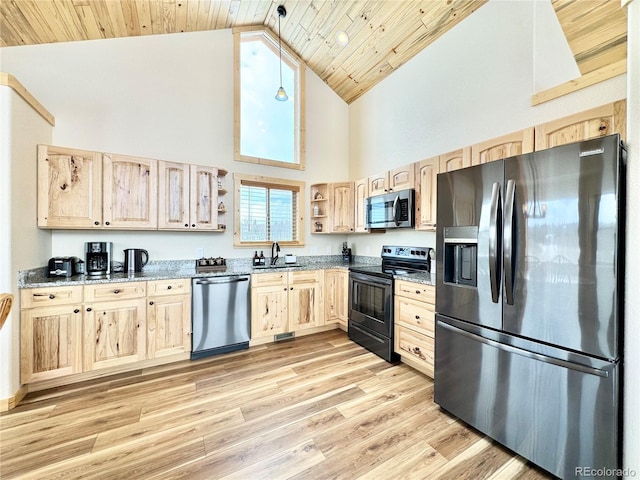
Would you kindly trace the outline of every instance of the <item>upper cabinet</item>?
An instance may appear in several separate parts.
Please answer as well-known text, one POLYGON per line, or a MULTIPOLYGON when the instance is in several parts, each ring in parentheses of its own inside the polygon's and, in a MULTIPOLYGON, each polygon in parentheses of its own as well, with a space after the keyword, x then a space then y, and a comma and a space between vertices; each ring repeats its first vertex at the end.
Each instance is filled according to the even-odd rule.
POLYGON ((38 145, 38 226, 45 228, 83 228, 102 227, 102 158, 101 153, 42 145, 38 145))
POLYGON ((225 231, 224 215, 227 208, 221 200, 226 192, 223 182, 227 172, 218 168, 105 153, 78 150, 61 147, 38 145, 38 226, 45 228, 79 229, 192 230, 225 231))
POLYGON ((476 144, 471 147, 471 157, 472 165, 476 165, 498 160, 521 154, 533 152, 534 146, 534 127, 526 129, 476 144))
POLYGON ((366 202, 369 195, 368 190, 369 182, 367 177, 354 182, 354 232, 364 233, 368 233, 369 231, 366 226, 366 202))
POLYGON ((439 156, 439 173, 442 173, 452 171, 471 166, 471 147, 465 147, 439 156))
POLYGON ((618 133, 625 139, 626 131, 626 100, 622 100, 608 104, 573 115, 539 125, 535 127, 535 149, 539 150, 565 144, 618 133))
POLYGON ((112 154, 103 154, 103 199, 104 203, 103 214, 105 227, 119 229, 156 229, 158 223, 157 210, 158 196, 157 192, 158 174, 158 164, 157 160, 141 158, 112 154))
POLYGON ((369 177, 368 195, 373 196, 400 190, 414 188, 414 168, 413 164, 410 164, 390 170, 380 174, 373 175, 369 177))
POLYGON ((327 183, 311 185, 311 233, 350 233, 354 231, 354 187, 352 182, 342 182, 340 183, 327 183))
POLYGON ((437 156, 415 163, 415 176, 416 182, 415 207, 416 211, 415 218, 415 230, 435 230, 436 224, 437 179, 437 175, 439 172, 439 164, 440 157, 437 156))

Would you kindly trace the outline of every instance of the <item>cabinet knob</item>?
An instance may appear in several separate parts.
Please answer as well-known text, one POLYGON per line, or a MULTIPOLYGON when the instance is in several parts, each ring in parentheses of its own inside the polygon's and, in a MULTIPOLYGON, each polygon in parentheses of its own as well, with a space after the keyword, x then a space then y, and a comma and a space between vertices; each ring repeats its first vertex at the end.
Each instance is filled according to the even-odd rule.
POLYGON ((193 229, 194 228, 196 227, 196 224, 193 224, 191 225, 193 229))
POLYGON ((172 289, 172 287, 170 284, 167 288, 168 290, 172 289))
POLYGON ((290 290, 293 290, 293 287, 290 287, 290 290))
POLYGON ((79 309, 75 309, 74 308, 73 313, 77 313, 75 314, 79 313, 80 310, 79 309))
POLYGON ((120 292, 120 290, 118 289, 116 289, 112 292, 115 294, 119 294, 120 292))
POLYGON ((53 294, 49 294, 49 297, 47 298, 51 299, 55 299, 55 295, 53 294))
POLYGON ((287 288, 285 286, 284 291, 287 291, 287 288))
POLYGON ((89 306, 86 310, 87 312, 91 312, 92 310, 91 306, 90 308, 89 306))
POLYGON ((415 319, 418 320, 420 319, 420 316, 419 315, 415 315, 415 319))
POLYGON ((415 290, 417 291, 414 293, 419 294, 421 293, 420 290, 415 290))
POLYGON ((97 225, 95 226, 99 225, 99 222, 98 221, 94 221, 94 225, 97 225))
POLYGON ((110 222, 106 221, 108 222, 105 222, 105 225, 110 225, 110 222))
POLYGON ((154 303, 155 302, 151 301, 150 300, 149 305, 154 305, 154 303))
POLYGON ((187 222, 184 226, 188 228, 189 226, 189 225, 187 222))

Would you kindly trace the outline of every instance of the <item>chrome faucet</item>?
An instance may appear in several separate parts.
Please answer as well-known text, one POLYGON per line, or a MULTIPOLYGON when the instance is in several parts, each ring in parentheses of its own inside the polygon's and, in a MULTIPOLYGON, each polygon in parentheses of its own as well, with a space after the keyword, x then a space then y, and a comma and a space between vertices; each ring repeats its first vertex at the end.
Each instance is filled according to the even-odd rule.
POLYGON ((279 242, 273 242, 271 250, 271 265, 275 265, 278 259, 278 254, 280 251, 280 247, 278 243, 279 242), (274 252, 275 250, 275 254, 274 256, 274 252))

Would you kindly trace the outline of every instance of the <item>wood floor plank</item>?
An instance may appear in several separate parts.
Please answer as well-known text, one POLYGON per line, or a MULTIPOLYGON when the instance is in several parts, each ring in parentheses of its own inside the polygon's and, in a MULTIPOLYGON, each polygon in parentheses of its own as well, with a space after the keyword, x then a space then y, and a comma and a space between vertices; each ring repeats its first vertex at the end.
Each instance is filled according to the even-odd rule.
POLYGON ((0 414, 0 477, 4 479, 109 479, 145 480, 238 478, 256 480, 307 479, 415 480, 436 479, 544 480, 553 477, 490 440, 439 408, 433 401, 433 381, 404 364, 390 364, 350 341, 344 331, 333 330, 218 356, 143 369, 28 394, 16 409, 0 414))

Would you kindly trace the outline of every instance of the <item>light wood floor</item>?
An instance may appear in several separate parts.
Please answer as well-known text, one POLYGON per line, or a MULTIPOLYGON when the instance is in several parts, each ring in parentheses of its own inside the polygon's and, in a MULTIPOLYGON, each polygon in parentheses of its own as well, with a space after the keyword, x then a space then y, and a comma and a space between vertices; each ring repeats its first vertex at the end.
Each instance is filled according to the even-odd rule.
POLYGON ((405 365, 391 365, 348 340, 344 332, 337 330, 206 359, 149 369, 56 389, 29 394, 17 408, 0 416, 0 477, 50 479, 175 479, 351 479, 543 479, 550 477, 445 413, 432 401, 433 381, 405 365))

